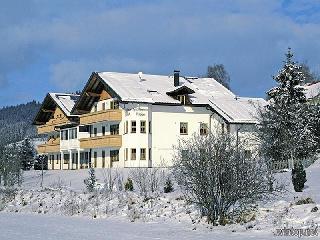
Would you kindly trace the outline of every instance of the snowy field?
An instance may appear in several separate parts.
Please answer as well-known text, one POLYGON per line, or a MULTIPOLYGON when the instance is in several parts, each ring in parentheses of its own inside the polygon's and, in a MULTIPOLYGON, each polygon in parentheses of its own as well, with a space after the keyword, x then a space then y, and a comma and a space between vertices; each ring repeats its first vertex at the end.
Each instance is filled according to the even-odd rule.
MULTIPOLYGON (((315 229, 320 223, 320 210, 314 210, 320 207, 320 160, 306 169, 308 179, 303 193, 295 193, 291 185, 290 172, 278 174, 278 178, 287 186, 285 192, 268 202, 259 204, 256 210, 248 215, 248 220, 240 224, 231 224, 224 226, 213 226, 205 224, 205 219, 201 219, 196 209, 186 204, 181 193, 175 185, 175 192, 153 194, 147 199, 136 192, 127 192, 123 191, 99 195, 94 198, 90 194, 84 193, 84 187, 83 181, 88 175, 88 170, 70 171, 46 171, 44 175, 44 188, 40 188, 41 176, 41 171, 29 171, 24 174, 24 182, 22 188, 18 191, 16 196, 5 205, 0 206, 0 240, 12 239, 16 240, 29 239, 128 239, 268 239, 272 238, 291 239, 296 237, 281 237, 275 236, 277 229, 286 228, 304 229, 308 228, 315 229), (300 200, 309 199, 305 204, 296 204, 300 200)), ((96 174, 99 182, 103 182, 106 176, 106 170, 97 169, 96 174)), ((306 239, 320 239, 320 232, 317 237, 306 237, 306 239)), ((127 170, 121 173, 126 177, 127 170)))
POLYGON ((19 214, 5 213, 0 213, 0 239, 3 240, 67 240, 110 240, 115 239, 119 240, 124 239, 136 240, 153 239, 181 240, 210 239, 269 239, 274 235, 264 232, 236 233, 223 231, 205 230, 193 230, 187 227, 183 224, 168 222, 150 222, 146 223, 136 222, 132 223, 117 219, 90 219, 82 217, 49 216, 41 215, 19 214))

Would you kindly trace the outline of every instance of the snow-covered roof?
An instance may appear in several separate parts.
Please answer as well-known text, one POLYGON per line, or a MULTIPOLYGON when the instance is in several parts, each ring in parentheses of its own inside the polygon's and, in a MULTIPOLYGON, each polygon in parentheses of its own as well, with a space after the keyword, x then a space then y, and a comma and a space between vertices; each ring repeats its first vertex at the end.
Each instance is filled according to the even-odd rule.
POLYGON ((71 114, 71 111, 76 102, 79 98, 80 96, 76 94, 58 93, 49 93, 50 96, 66 115, 67 116, 75 116, 71 114))
POLYGON ((305 90, 305 94, 307 99, 310 99, 316 97, 320 95, 320 82, 316 82, 316 83, 309 84, 304 86, 305 90))
POLYGON ((265 105, 266 101, 261 98, 246 98, 238 97, 233 93, 215 80, 211 78, 189 78, 179 77, 179 86, 174 87, 174 81, 173 76, 142 74, 123 73, 111 72, 98 72, 99 77, 119 95, 122 101, 133 102, 141 102, 154 104, 158 103, 173 104, 180 104, 180 102, 167 94, 178 90, 183 86, 194 91, 194 93, 189 94, 191 103, 195 105, 207 105, 211 107, 229 122, 246 123, 256 123, 255 112, 256 109, 254 105, 265 105))

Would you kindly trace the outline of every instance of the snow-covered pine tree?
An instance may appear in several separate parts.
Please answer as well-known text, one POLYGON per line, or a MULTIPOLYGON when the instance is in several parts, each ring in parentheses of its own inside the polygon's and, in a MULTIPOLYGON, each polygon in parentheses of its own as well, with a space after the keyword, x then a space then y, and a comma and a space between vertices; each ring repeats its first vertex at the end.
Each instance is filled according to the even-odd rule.
POLYGON ((34 148, 29 138, 25 138, 22 142, 19 151, 19 155, 23 170, 30 170, 32 167, 34 163, 34 161, 35 153, 34 148))
POLYGON ((90 168, 88 174, 89 172, 89 177, 84 180, 84 182, 88 191, 89 192, 93 192, 96 185, 97 180, 95 175, 95 171, 94 168, 90 168))
POLYGON ((306 104, 306 98, 301 85, 304 81, 304 75, 300 70, 300 66, 293 61, 293 55, 289 47, 283 67, 273 79, 277 82, 277 86, 268 91, 269 103, 267 107, 260 111, 260 135, 262 142, 262 149, 266 157, 273 162, 288 162, 289 167, 293 168, 295 163, 297 163, 302 159, 314 154, 316 147, 316 143, 314 134, 310 120, 312 113, 308 104, 306 104))

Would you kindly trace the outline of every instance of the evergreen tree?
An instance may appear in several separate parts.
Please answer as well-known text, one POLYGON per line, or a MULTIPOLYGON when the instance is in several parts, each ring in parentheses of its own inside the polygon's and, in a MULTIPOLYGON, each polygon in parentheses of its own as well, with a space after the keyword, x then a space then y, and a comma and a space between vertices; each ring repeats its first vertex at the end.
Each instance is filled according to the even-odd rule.
POLYGON ((303 74, 300 70, 300 66, 292 60, 293 55, 289 47, 283 67, 273 79, 277 82, 277 86, 268 91, 269 103, 266 107, 260 111, 260 137, 262 141, 262 149, 266 157, 272 161, 277 161, 288 162, 290 167, 294 167, 294 163, 315 153, 316 147, 316 141, 310 120, 312 113, 310 106, 306 103, 306 99, 301 84, 303 84, 305 78, 303 74))
POLYGON ((35 153, 34 148, 29 138, 25 138, 22 142, 19 150, 19 155, 23 170, 30 170, 32 167, 33 166, 35 153))
POLYGON ((230 89, 230 77, 223 64, 215 64, 211 66, 208 66, 207 71, 207 77, 209 78, 213 78, 227 88, 230 89))
POLYGON ((173 192, 174 188, 173 190, 173 184, 170 178, 168 177, 166 180, 164 188, 164 193, 166 193, 173 192))
POLYGON ((97 180, 95 175, 95 171, 94 168, 90 168, 88 174, 89 172, 89 177, 84 180, 84 182, 88 191, 89 192, 93 192, 95 188, 97 180))
POLYGON ((302 163, 298 164, 297 165, 293 170, 292 168, 292 181, 294 188, 295 191, 298 192, 302 192, 304 185, 307 180, 306 179, 306 173, 304 169, 302 163))

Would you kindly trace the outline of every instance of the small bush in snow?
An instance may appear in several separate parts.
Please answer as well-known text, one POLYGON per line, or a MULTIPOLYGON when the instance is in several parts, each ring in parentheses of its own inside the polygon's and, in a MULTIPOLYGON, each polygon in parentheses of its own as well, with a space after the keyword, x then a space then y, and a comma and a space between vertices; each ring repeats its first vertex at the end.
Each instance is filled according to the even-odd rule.
POLYGON ((296 203, 296 205, 312 204, 315 202, 309 197, 307 198, 298 200, 296 203))
POLYGON ((165 183, 164 189, 164 193, 168 193, 173 192, 174 188, 173 190, 173 184, 170 178, 168 177, 165 183))
POLYGON ((304 185, 307 180, 306 179, 306 173, 304 169, 302 164, 300 163, 293 169, 292 170, 292 181, 294 188, 295 191, 298 192, 302 192, 304 185))
POLYGON ((86 190, 87 188, 88 192, 93 192, 95 188, 97 181, 95 174, 95 172, 94 168, 90 168, 89 171, 89 177, 84 180, 84 184, 86 185, 86 190))
POLYGON ((128 178, 125 184, 125 190, 128 191, 133 191, 134 190, 133 183, 131 179, 132 178, 128 178))
POLYGON ((312 208, 311 211, 312 212, 317 212, 319 210, 317 206, 316 206, 312 208))

